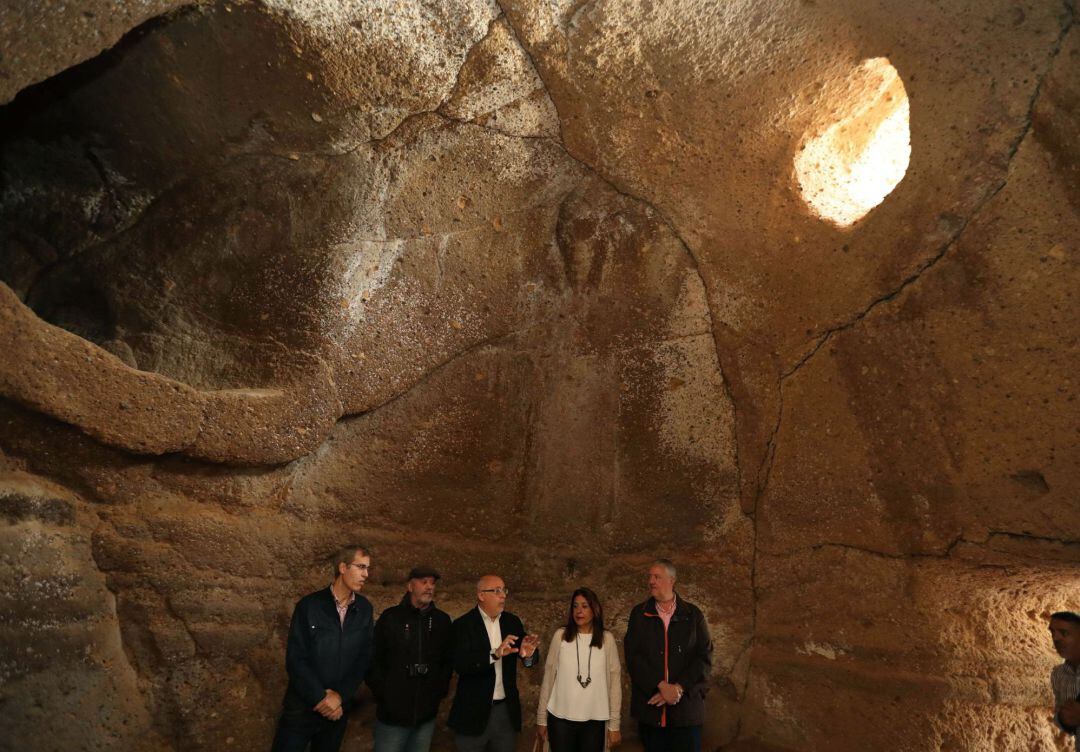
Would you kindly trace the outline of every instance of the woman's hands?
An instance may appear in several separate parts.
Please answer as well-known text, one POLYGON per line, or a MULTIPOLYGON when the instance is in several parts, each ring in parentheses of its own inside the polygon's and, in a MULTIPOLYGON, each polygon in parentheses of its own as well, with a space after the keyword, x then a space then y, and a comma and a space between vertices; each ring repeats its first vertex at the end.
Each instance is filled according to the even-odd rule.
POLYGON ((607 736, 608 746, 613 747, 617 746, 621 741, 621 732, 618 730, 607 730, 607 736))

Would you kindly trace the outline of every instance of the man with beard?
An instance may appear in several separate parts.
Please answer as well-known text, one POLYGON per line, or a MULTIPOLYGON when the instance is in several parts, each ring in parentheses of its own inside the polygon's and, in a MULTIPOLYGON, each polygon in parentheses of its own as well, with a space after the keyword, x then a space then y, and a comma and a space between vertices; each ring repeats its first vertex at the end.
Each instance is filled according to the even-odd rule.
POLYGON ((377 703, 374 742, 375 752, 429 752, 439 705, 447 693, 452 671, 452 633, 450 616, 435 606, 434 601, 438 572, 429 567, 417 567, 410 572, 404 596, 399 604, 385 610, 374 627, 375 653, 373 666, 367 678, 377 703))

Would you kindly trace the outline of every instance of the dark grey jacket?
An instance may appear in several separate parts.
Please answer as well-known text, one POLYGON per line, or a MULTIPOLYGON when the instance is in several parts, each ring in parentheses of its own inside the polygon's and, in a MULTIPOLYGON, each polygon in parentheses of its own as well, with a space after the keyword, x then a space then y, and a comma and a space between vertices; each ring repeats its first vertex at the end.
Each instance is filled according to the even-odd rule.
POLYGON ((712 642, 705 618, 700 609, 678 596, 675 612, 666 631, 653 598, 635 606, 631 611, 624 643, 627 668, 631 679, 631 715, 646 725, 676 727, 701 725, 704 720, 704 698, 709 686, 708 682, 711 671, 712 642), (685 690, 682 699, 674 706, 650 706, 647 701, 658 691, 658 684, 666 677, 668 682, 679 684, 685 690))

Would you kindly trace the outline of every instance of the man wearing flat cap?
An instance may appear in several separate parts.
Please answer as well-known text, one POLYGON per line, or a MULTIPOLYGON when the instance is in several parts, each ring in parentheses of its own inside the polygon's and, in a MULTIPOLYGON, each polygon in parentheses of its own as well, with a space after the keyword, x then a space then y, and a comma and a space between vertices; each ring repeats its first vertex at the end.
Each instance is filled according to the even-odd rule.
POLYGON ((439 703, 446 696, 452 672, 453 653, 451 620, 448 614, 437 608, 434 603, 436 584, 441 576, 433 568, 421 566, 410 570, 404 596, 399 604, 384 610, 374 628, 374 663, 366 678, 377 703, 374 737, 375 752, 429 752, 439 703))

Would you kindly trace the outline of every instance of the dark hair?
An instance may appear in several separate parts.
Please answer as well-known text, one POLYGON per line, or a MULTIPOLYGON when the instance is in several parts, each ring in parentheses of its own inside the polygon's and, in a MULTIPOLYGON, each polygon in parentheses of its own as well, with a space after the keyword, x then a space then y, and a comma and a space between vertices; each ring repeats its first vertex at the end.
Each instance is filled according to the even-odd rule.
POLYGON ((1080 615, 1074 612, 1064 611, 1052 613, 1049 620, 1057 620, 1080 624, 1080 615))
POLYGON ((566 627, 562 638, 567 642, 571 642, 576 639, 578 631, 577 625, 573 617, 574 603, 578 595, 585 598, 593 613, 592 638, 590 645, 599 648, 603 648, 604 632, 603 611, 598 597, 595 592, 588 588, 583 587, 576 590, 571 594, 566 627))
POLYGON ((333 556, 333 575, 335 579, 340 575, 339 564, 344 563, 347 565, 352 563, 357 554, 365 556, 370 556, 370 549, 363 545, 359 544, 349 544, 338 549, 333 556))

